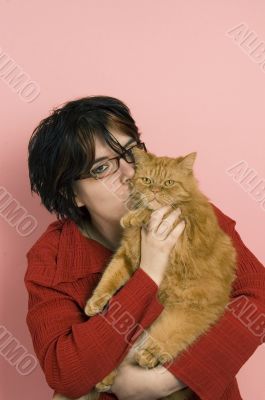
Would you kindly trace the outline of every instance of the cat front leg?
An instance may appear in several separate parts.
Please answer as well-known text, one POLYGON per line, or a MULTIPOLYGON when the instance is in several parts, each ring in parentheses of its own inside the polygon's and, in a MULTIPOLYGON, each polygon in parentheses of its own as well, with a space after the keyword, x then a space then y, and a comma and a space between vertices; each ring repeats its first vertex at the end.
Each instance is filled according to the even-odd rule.
POLYGON ((196 338, 207 331, 211 324, 215 323, 222 313, 220 307, 218 312, 216 305, 202 309, 188 308, 180 305, 170 309, 165 308, 157 320, 153 323, 148 332, 148 337, 144 344, 137 349, 134 355, 135 360, 140 366, 145 367, 152 368, 156 366, 160 363, 170 362, 182 351, 194 342, 196 338))
POLYGON ((120 287, 122 287, 129 279, 133 272, 132 267, 128 263, 127 259, 125 256, 124 251, 121 247, 113 257, 110 263, 105 270, 101 279, 99 283, 95 289, 92 295, 88 300, 84 309, 85 314, 89 316, 95 315, 101 312, 110 299, 120 287))
POLYGON ((166 309, 165 308, 158 318, 145 333, 147 334, 143 337, 140 337, 136 342, 133 347, 132 358, 131 362, 135 361, 142 367, 148 368, 152 368, 156 367, 159 363, 162 364, 172 359, 172 355, 168 353, 167 349, 164 345, 163 342, 165 338, 165 334, 162 342, 158 332, 160 327, 162 330, 167 318, 163 318, 163 314, 164 314, 166 309))

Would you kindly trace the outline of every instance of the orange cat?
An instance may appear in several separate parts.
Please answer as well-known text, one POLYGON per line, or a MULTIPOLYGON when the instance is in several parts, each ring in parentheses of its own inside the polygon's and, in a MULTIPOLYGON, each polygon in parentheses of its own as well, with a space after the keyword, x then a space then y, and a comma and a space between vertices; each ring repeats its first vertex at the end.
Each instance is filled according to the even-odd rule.
MULTIPOLYGON (((197 181, 193 174, 193 166, 197 153, 191 153, 184 157, 173 158, 165 157, 157 157, 151 153, 146 153, 138 148, 133 148, 136 170, 131 182, 130 205, 134 207, 121 218, 121 225, 125 228, 120 246, 113 256, 91 298, 86 302, 85 313, 90 316, 99 313, 118 289, 126 283, 140 264, 141 226, 148 223, 153 210, 169 203, 174 208, 180 207, 181 215, 175 225, 183 218, 186 223, 185 228, 171 252, 168 265, 162 282, 159 287, 158 298, 164 306, 164 310, 148 329, 148 336, 142 345, 140 336, 122 362, 136 362, 143 367, 153 368, 160 363, 162 364, 173 359, 189 346, 221 317, 229 300, 232 284, 235 277, 236 253, 231 240, 219 226, 213 209, 206 196, 200 192, 197 181), (160 188, 157 198, 159 203, 153 201, 153 194, 150 189, 155 185, 160 188)), ((97 391, 105 391, 109 389, 114 380, 116 372, 115 369, 96 386, 97 391)), ((187 388, 166 397, 171 400, 189 399, 193 392, 187 388)), ((94 390, 81 399, 98 399, 98 393, 94 390)))

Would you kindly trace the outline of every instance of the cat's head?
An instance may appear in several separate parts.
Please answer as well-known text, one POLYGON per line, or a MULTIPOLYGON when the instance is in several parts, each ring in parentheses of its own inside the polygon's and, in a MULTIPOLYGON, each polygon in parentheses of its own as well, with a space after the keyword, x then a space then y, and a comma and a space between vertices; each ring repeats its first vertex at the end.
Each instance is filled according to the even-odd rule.
POLYGON ((135 173, 131 181, 131 198, 137 206, 135 208, 143 207, 152 210, 157 209, 165 205, 170 204, 176 207, 190 200, 193 195, 198 191, 198 183, 193 174, 193 166, 197 153, 193 152, 183 157, 172 158, 168 157, 158 157, 150 153, 136 147, 132 149, 135 160, 135 173))

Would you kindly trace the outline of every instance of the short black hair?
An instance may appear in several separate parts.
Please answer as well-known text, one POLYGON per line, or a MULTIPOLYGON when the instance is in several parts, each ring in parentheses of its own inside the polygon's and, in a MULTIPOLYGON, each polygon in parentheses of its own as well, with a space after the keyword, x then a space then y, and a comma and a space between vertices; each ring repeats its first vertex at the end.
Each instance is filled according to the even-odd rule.
POLYGON ((65 103, 59 108, 54 108, 49 116, 41 121, 31 135, 28 146, 28 164, 31 193, 35 192, 40 196, 41 202, 49 212, 56 214, 57 219, 61 220, 69 218, 79 225, 90 216, 85 206, 78 207, 75 200, 75 194, 73 188, 73 182, 85 172, 89 171, 95 160, 95 148, 94 135, 101 135, 109 146, 119 154, 123 149, 108 129, 115 128, 134 138, 139 143, 141 135, 128 107, 119 99, 102 95, 100 96, 91 96, 78 99, 65 103))

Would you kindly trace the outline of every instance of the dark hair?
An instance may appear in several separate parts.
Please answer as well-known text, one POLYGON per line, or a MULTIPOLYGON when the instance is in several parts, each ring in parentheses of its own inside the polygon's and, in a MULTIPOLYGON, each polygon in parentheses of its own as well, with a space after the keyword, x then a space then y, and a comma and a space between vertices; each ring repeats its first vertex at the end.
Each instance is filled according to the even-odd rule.
POLYGON ((84 207, 78 207, 75 200, 75 194, 73 188, 73 183, 81 174, 89 171, 95 160, 95 148, 94 135, 101 135, 111 148, 119 154, 123 149, 108 129, 115 128, 134 138, 139 143, 141 134, 138 129, 128 107, 120 100, 107 96, 90 96, 65 103, 62 107, 53 109, 51 115, 41 121, 34 130, 29 141, 28 150, 28 164, 31 193, 35 192, 40 196, 41 202, 49 212, 55 213, 58 219, 69 218, 81 226, 83 220, 89 218, 89 211, 84 207))

